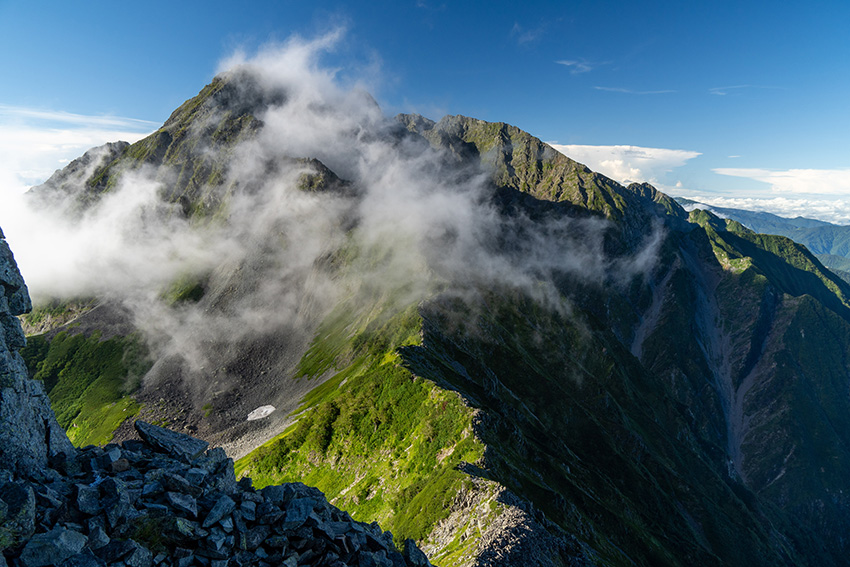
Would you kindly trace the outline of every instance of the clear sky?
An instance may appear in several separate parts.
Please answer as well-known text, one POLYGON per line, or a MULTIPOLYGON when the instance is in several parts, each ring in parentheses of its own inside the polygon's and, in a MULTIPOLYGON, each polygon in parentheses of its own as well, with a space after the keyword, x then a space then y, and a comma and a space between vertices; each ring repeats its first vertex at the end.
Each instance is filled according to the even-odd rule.
POLYGON ((269 42, 282 42, 294 34, 309 38, 343 27, 346 33, 323 63, 339 70, 340 80, 365 83, 387 114, 418 112, 436 120, 445 114, 459 114, 514 124, 617 180, 649 181, 670 193, 728 205, 747 205, 790 215, 802 214, 850 224, 850 3, 845 0, 796 2, 698 1, 448 2, 434 0, 347 2, 259 1, 147 2, 51 2, 0 0, 0 190, 15 190, 39 182, 90 146, 117 139, 135 139, 159 126, 180 103, 196 94, 215 75, 222 61, 240 49, 250 54, 269 42))

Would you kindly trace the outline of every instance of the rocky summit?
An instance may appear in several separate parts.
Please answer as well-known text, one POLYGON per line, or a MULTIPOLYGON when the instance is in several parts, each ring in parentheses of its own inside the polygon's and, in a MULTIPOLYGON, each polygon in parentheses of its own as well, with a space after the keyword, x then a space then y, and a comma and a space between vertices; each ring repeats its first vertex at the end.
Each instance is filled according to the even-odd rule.
POLYGON ((249 478, 236 480, 233 462, 220 447, 209 449, 207 442, 141 421, 134 423, 141 440, 75 449, 57 423, 40 382, 29 378, 18 351, 25 342, 16 316, 29 308, 29 295, 5 240, 0 240, 0 272, 4 293, 0 306, 4 341, 0 349, 2 375, 0 447, 0 544, 2 565, 82 567, 111 566, 129 567, 324 566, 402 567, 431 565, 423 553, 408 539, 399 552, 390 533, 373 524, 354 521, 350 515, 329 504, 320 491, 297 482, 254 489, 249 478))

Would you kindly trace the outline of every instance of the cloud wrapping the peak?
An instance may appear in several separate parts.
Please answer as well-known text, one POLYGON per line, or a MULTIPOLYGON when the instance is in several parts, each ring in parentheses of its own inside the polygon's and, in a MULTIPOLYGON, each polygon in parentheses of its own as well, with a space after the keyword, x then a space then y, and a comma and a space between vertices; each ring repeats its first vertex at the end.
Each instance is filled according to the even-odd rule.
MULTIPOLYGON (((224 153, 199 141, 191 146, 195 158, 224 159, 220 185, 196 188, 205 199, 222 204, 209 219, 185 216, 183 206, 162 199, 173 191, 181 172, 160 164, 124 173, 118 185, 102 196, 86 195, 87 207, 70 219, 63 211, 79 211, 77 196, 88 189, 81 183, 59 207, 33 206, 31 198, 16 199, 13 215, 0 218, 34 298, 98 295, 127 307, 158 353, 183 359, 201 388, 213 388, 203 368, 221 368, 226 352, 257 335, 294 343, 309 341, 317 323, 341 296, 350 296, 359 285, 397 296, 402 307, 428 297, 437 283, 452 282, 455 289, 473 289, 476 285, 512 287, 563 310, 568 308, 555 283, 559 277, 589 283, 626 279, 653 266, 658 233, 632 258, 606 258, 602 248, 610 224, 604 220, 559 218, 532 221, 520 212, 506 217, 493 202, 488 172, 475 165, 460 166, 385 115, 361 88, 340 83, 337 71, 321 66, 322 55, 340 43, 342 30, 310 40, 295 38, 252 55, 238 54, 227 61, 227 72, 240 83, 220 99, 241 109, 257 105, 257 87, 268 107, 253 109, 264 126, 224 153), (171 305, 166 290, 185 276, 203 280, 207 294, 196 304, 171 305), (321 175, 331 182, 336 173, 345 189, 303 190, 304 176, 321 175), (349 259, 344 278, 326 267, 338 253, 349 259)), ((619 150, 641 168, 660 159, 653 149, 624 147, 619 150)), ((230 107, 197 114, 209 123, 192 124, 193 132, 215 131, 230 107)), ((644 174, 636 165, 628 170, 631 176, 644 174)), ((665 157, 667 164, 688 159, 665 157)), ((212 96, 204 104, 219 104, 212 96)))

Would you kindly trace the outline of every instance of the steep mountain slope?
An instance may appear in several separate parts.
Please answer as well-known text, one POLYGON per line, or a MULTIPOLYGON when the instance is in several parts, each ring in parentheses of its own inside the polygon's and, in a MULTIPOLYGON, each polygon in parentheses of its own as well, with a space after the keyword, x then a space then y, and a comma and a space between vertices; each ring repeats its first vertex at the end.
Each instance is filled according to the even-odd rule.
POLYGON ((838 225, 818 220, 801 217, 791 218, 782 217, 769 213, 732 208, 710 207, 694 201, 680 198, 676 199, 685 206, 709 209, 726 218, 735 220, 746 226, 755 232, 785 236, 804 245, 817 256, 822 263, 831 269, 846 273, 850 264, 850 227, 838 225))
POLYGON ((94 344, 104 310, 122 314, 127 329, 145 337, 154 361, 134 395, 141 416, 183 426, 240 456, 265 443, 237 464, 257 482, 307 480, 359 520, 378 520, 401 540, 412 536, 439 565, 840 565, 846 555, 849 411, 850 289, 805 249, 787 238, 756 234, 704 211, 689 213, 649 185, 619 186, 514 127, 455 115, 436 122, 410 114, 388 120, 359 92, 306 100, 300 85, 272 85, 250 67, 218 77, 149 138, 106 154, 83 183, 70 186, 71 171, 33 191, 41 202, 70 198, 63 206, 85 219, 114 200, 128 199, 152 181, 157 189, 140 209, 144 222, 134 226, 148 247, 173 241, 157 258, 174 258, 177 269, 146 281, 95 291, 101 305, 49 336, 30 361, 34 369, 61 358, 57 350, 77 332, 94 344))

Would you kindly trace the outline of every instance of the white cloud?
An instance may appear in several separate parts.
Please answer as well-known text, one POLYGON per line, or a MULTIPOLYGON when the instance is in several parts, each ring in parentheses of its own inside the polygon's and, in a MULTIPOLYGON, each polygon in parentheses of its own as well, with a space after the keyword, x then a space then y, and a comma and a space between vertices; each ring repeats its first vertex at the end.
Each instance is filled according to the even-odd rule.
POLYGON ((149 121, 105 115, 89 116, 65 112, 4 105, 0 105, 0 191, 20 192, 31 186, 42 182, 54 172, 92 147, 119 140, 134 142, 159 126, 149 121))
POLYGON ((518 23, 514 23, 510 33, 510 37, 514 38, 519 45, 521 45, 536 41, 545 33, 545 26, 540 26, 531 29, 523 27, 518 23))
POLYGON ((91 116, 59 111, 31 108, 0 104, 0 117, 4 122, 8 120, 36 120, 88 127, 96 127, 123 129, 134 126, 142 129, 149 130, 158 126, 156 123, 144 120, 106 115, 91 116))
POLYGON ((773 170, 754 168, 716 168, 711 171, 721 175, 746 178, 770 184, 772 192, 803 194, 842 195, 850 194, 850 169, 803 169, 773 170))
POLYGON ((558 60, 554 63, 568 67, 570 70, 571 74, 582 74, 591 71, 600 66, 609 64, 609 62, 594 62, 583 59, 573 59, 571 60, 558 60))
POLYGON ((593 170, 601 173, 621 183, 634 182, 646 182, 655 183, 667 173, 675 168, 683 166, 689 160, 701 155, 701 152, 674 149, 652 148, 624 145, 602 146, 580 145, 562 145, 550 143, 553 148, 567 156, 586 165, 593 170))
POLYGON ((733 92, 749 89, 782 90, 782 87, 772 86, 743 84, 745 85, 738 85, 722 87, 714 87, 709 89, 709 94, 720 96, 724 96, 733 92))
POLYGON ((850 225, 850 199, 816 199, 777 197, 771 198, 725 197, 697 194, 688 197, 703 204, 716 207, 733 208, 772 213, 782 217, 793 218, 798 216, 816 219, 837 224, 850 225))
POLYGON ((594 89, 607 92, 612 92, 628 94, 644 95, 665 94, 678 92, 677 91, 668 89, 658 90, 650 90, 640 91, 626 88, 614 87, 595 86, 594 89))

